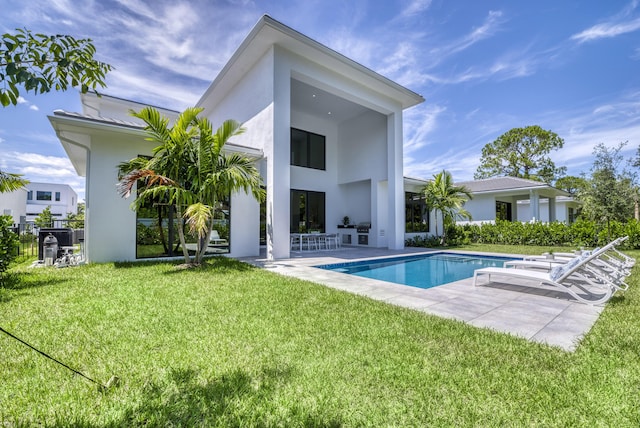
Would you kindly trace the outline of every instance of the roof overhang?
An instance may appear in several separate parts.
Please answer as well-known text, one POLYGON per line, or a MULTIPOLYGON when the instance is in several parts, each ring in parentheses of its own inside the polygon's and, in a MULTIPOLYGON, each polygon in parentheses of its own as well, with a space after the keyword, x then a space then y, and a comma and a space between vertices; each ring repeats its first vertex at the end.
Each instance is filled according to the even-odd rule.
POLYGON ((267 15, 263 15, 226 64, 200 99, 196 105, 202 105, 208 98, 222 99, 252 67, 272 46, 276 45, 310 60, 341 75, 346 76, 362 85, 387 97, 399 103, 405 109, 424 102, 424 97, 377 73, 357 62, 343 55, 283 24, 267 15))
MULTIPOLYGON (((90 137, 102 133, 111 133, 117 135, 128 135, 143 139, 148 136, 142 125, 129 122, 76 113, 72 113, 61 110, 55 110, 53 116, 47 116, 78 175, 85 177, 87 172, 87 154, 91 150, 90 137)), ((264 157, 262 150, 227 142, 224 147, 225 153, 240 153, 254 161, 264 157)))

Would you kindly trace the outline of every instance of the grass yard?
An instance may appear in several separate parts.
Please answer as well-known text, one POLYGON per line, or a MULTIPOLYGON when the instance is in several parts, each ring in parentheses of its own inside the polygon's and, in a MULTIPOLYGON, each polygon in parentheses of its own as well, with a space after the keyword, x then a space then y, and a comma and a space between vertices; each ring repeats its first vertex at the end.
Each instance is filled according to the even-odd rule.
MULTIPOLYGON (((67 364, 104 383, 115 374, 121 383, 105 392, 0 332, 0 426, 301 426, 606 426, 625 427, 640 426, 640 274, 637 266, 629 279, 631 290, 612 299, 590 333, 574 353, 401 308, 296 279, 283 277, 225 258, 213 258, 205 268, 178 271, 172 263, 99 264, 63 269, 28 269, 25 263, 14 268, 4 288, 0 287, 0 326, 67 364)), ((510 252, 541 252, 550 248, 514 247, 510 252)), ((508 251, 495 246, 472 246, 464 249, 508 251)))

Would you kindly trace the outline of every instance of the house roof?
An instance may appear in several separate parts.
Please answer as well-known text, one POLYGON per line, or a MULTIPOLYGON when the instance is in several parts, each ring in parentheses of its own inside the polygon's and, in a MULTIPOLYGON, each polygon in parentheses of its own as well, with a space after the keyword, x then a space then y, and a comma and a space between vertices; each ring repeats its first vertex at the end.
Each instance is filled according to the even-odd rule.
MULTIPOLYGON (((81 176, 86 176, 86 152, 90 149, 89 145, 85 145, 78 141, 66 137, 64 133, 71 132, 79 132, 88 133, 107 129, 112 131, 138 134, 142 139, 145 135, 144 125, 135 122, 118 119, 101 117, 83 113, 69 112, 62 110, 55 110, 53 116, 48 117, 54 129, 77 173, 81 176)), ((224 147, 225 151, 229 153, 241 153, 253 159, 259 159, 263 157, 262 150, 227 142, 224 147)))
POLYGON ((424 98, 420 95, 314 40, 274 19, 267 15, 263 15, 220 72, 198 102, 198 106, 204 105, 209 98, 220 99, 233 88, 239 80, 266 51, 275 45, 280 46, 339 74, 348 76, 354 81, 370 89, 378 92, 400 103, 404 109, 424 102, 424 98))
POLYGON ((537 190, 541 196, 553 197, 560 196, 569 196, 569 193, 551 186, 543 182, 514 177, 493 177, 495 178, 482 179, 470 181, 459 182, 455 185, 462 185, 468 188, 473 194, 496 193, 508 193, 512 194, 519 193, 524 193, 528 194, 530 190, 537 190))

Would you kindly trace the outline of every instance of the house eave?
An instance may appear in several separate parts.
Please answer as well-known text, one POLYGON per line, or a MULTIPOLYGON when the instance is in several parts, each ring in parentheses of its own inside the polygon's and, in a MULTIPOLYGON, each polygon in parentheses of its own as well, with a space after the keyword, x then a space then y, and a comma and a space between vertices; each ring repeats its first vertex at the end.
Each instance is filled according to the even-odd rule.
POLYGON ((426 101, 422 96, 314 40, 272 18, 267 15, 263 15, 207 89, 196 105, 201 106, 210 98, 219 99, 234 86, 237 80, 273 45, 278 45, 294 53, 299 54, 340 74, 345 75, 355 72, 359 83, 396 101, 405 109, 426 101))

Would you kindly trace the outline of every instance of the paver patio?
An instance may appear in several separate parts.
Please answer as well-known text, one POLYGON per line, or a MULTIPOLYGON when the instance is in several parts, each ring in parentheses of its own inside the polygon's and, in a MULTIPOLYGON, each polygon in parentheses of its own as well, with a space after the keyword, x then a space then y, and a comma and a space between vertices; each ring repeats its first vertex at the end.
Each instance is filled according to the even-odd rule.
MULTIPOLYGON (((515 335, 533 341, 556 346, 568 351, 575 350, 580 340, 591 328, 605 307, 601 305, 587 305, 576 301, 568 294, 508 278, 501 283, 493 279, 490 284, 474 287, 470 278, 427 289, 423 289, 315 268, 313 266, 326 264, 341 263, 379 257, 394 257, 413 254, 434 252, 420 248, 407 248, 401 251, 360 247, 343 247, 337 250, 292 252, 291 258, 272 261, 259 257, 242 260, 277 273, 315 282, 326 286, 442 317, 456 319, 477 327, 486 328, 515 335)), ((446 250, 453 253, 470 254, 469 252, 446 250)))

